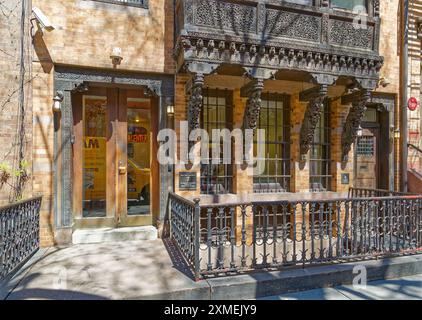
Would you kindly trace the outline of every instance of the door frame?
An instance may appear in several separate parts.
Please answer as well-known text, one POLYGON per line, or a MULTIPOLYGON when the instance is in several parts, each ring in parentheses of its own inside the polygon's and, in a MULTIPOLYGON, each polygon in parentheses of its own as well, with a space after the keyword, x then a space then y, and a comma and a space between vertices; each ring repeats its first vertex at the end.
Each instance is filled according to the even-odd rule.
MULTIPOLYGON (((167 124, 166 110, 168 105, 174 105, 174 75, 161 73, 162 74, 112 69, 100 69, 85 67, 79 67, 54 64, 54 84, 50 91, 51 99, 57 95, 62 96, 61 111, 53 114, 52 124, 54 131, 53 136, 52 171, 53 171, 51 184, 54 191, 51 197, 45 196, 44 205, 51 208, 53 225, 54 240, 56 244, 68 245, 72 243, 72 235, 75 225, 73 214, 73 168, 72 151, 74 142, 72 104, 72 93, 84 91, 88 85, 99 83, 106 86, 114 86, 118 85, 129 86, 133 88, 142 88, 159 101, 159 129, 165 128, 167 124)), ((168 192, 174 189, 174 169, 167 166, 160 166, 160 192, 159 211, 154 218, 154 225, 161 226, 167 217, 168 192)))
POLYGON ((157 160, 154 156, 159 148, 154 138, 158 132, 158 99, 146 95, 142 87, 112 86, 97 84, 85 91, 72 94, 74 131, 73 158, 73 207, 74 229, 95 228, 105 227, 112 228, 128 226, 138 226, 151 225, 159 210, 159 173, 157 160), (83 217, 83 144, 84 134, 83 111, 83 102, 84 96, 102 96, 107 98, 107 112, 106 121, 107 125, 106 170, 107 174, 106 181, 106 217, 83 217), (127 97, 134 98, 150 98, 151 118, 150 146, 151 150, 150 162, 151 172, 150 179, 151 201, 150 206, 151 210, 149 215, 127 216, 127 101, 127 97), (126 169, 120 173, 119 167, 126 169))
MULTIPOLYGON (((394 190, 394 165, 392 169, 390 165, 394 163, 394 149, 390 140, 395 138, 392 134, 391 125, 394 121, 394 99, 390 107, 386 102, 382 103, 372 103, 368 104, 368 108, 374 108, 377 112, 377 122, 362 122, 361 125, 362 129, 368 129, 375 128, 378 130, 378 134, 376 144, 376 151, 377 185, 377 189, 394 190)), ((356 146, 354 149, 354 185, 356 188, 357 176, 358 172, 357 167, 357 157, 356 146)), ((372 99, 375 100, 374 96, 372 99)))

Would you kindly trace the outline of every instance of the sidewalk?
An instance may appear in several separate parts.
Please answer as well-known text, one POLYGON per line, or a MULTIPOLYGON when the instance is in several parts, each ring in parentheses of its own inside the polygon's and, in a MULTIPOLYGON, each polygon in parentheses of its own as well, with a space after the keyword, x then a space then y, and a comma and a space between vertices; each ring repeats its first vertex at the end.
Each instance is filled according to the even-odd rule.
POLYGON ((396 279, 375 281, 369 282, 365 288, 355 288, 351 285, 345 286, 340 286, 333 288, 325 288, 275 296, 261 298, 258 300, 422 300, 422 274, 396 279))
MULTIPOLYGON (((0 299, 49 299, 58 300, 91 299, 195 299, 203 300, 216 299, 228 300, 233 299, 253 299, 259 297, 269 297, 273 299, 314 297, 327 298, 352 298, 353 293, 358 298, 360 294, 351 292, 350 286, 333 289, 323 289, 306 293, 285 295, 277 295, 281 293, 350 284, 353 277, 354 263, 312 267, 278 271, 246 274, 205 280, 194 282, 188 268, 175 247, 169 241, 155 240, 151 241, 123 242, 89 245, 77 245, 66 248, 53 248, 41 250, 4 286, 0 288, 0 299)), ((368 280, 397 278, 422 273, 422 255, 418 255, 384 260, 359 262, 367 267, 368 280)), ((392 292, 398 293, 400 287, 406 294, 421 297, 418 279, 406 278, 398 283, 387 281, 385 285, 392 286, 392 292)), ((374 291, 366 294, 367 298, 383 296, 374 291)))
POLYGON ((22 271, 13 278, 3 290, 3 298, 12 299, 57 299, 61 300, 86 299, 137 299, 145 297, 153 297, 171 293, 176 298, 182 299, 191 297, 191 293, 199 295, 198 299, 209 291, 208 284, 204 282, 195 283, 186 274, 185 265, 179 261, 180 257, 174 247, 168 247, 160 240, 148 241, 124 242, 88 245, 77 245, 66 248, 52 248, 40 251, 23 267, 22 271))

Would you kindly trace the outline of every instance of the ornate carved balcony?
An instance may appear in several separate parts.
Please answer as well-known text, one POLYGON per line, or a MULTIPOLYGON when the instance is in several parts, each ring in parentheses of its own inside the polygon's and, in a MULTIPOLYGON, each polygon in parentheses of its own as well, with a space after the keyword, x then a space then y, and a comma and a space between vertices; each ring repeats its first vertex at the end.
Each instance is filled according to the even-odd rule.
POLYGON ((363 88, 371 89, 376 86, 384 59, 378 53, 379 41, 379 1, 373 0, 368 1, 370 6, 368 13, 361 21, 355 13, 327 8, 327 1, 317 1, 318 6, 307 6, 272 0, 251 0, 245 1, 223 0, 178 0, 176 8, 176 30, 178 37, 176 47, 176 52, 179 71, 182 67, 192 72, 209 73, 222 64, 240 65, 253 76, 267 77, 281 70, 295 70, 308 72, 319 83, 331 84, 340 77, 354 78, 363 88))

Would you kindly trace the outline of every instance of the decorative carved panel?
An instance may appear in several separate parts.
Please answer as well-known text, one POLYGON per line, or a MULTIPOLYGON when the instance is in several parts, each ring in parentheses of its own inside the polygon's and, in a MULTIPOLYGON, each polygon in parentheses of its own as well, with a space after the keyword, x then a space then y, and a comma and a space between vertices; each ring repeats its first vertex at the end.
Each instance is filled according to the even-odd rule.
POLYGON ((188 117, 189 127, 190 131, 200 128, 200 114, 202 109, 203 103, 203 97, 202 93, 204 82, 204 75, 198 73, 193 75, 191 87, 190 98, 188 106, 188 117))
POLYGON ((325 104, 327 99, 327 93, 328 87, 327 85, 323 85, 305 91, 300 94, 300 101, 309 101, 304 117, 300 133, 300 155, 302 160, 304 160, 307 153, 309 152, 311 144, 314 138, 315 130, 322 113, 325 104))
POLYGON ((266 32, 272 35, 318 42, 320 41, 321 35, 322 20, 321 17, 310 15, 302 15, 304 14, 272 9, 266 9, 266 32))
POLYGON ((257 8, 254 6, 215 0, 196 0, 195 3, 196 9, 194 19, 195 23, 199 25, 218 28, 235 32, 257 32, 257 8))
POLYGON ((349 47, 355 47, 365 49, 372 49, 374 40, 374 27, 369 25, 364 28, 357 28, 352 22, 330 19, 329 22, 329 42, 333 44, 349 47))
POLYGON ((264 86, 263 79, 255 79, 246 87, 245 92, 248 97, 244 117, 244 122, 247 129, 256 129, 260 113, 261 107, 261 97, 264 86))
MULTIPOLYGON (((354 93, 350 95, 352 102, 352 106, 347 117, 343 131, 341 140, 342 150, 342 161, 347 163, 348 159, 348 155, 351 150, 351 146, 356 140, 358 133, 360 127, 365 113, 367 104, 370 99, 370 93, 364 89, 363 91, 354 93)), ((348 97, 344 97, 343 101, 347 101, 348 97)))

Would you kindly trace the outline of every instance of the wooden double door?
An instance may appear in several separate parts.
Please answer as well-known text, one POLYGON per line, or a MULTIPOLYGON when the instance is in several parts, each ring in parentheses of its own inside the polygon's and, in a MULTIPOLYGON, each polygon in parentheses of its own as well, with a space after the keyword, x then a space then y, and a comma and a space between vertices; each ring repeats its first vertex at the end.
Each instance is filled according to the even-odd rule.
POLYGON ((158 210, 158 196, 159 192, 158 179, 159 172, 156 157, 157 151, 158 105, 158 99, 146 96, 141 88, 90 87, 86 92, 72 94, 72 106, 74 123, 73 164, 73 211, 75 228, 119 227, 151 225, 158 210))

